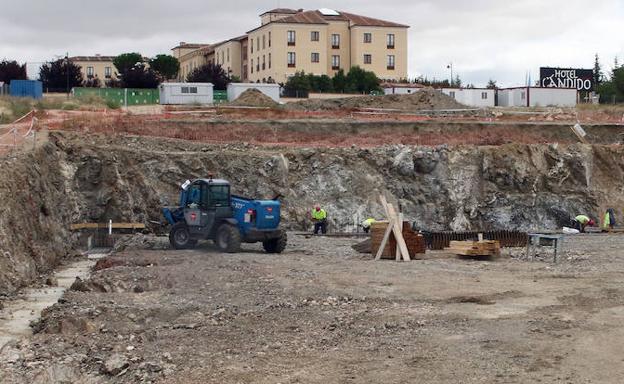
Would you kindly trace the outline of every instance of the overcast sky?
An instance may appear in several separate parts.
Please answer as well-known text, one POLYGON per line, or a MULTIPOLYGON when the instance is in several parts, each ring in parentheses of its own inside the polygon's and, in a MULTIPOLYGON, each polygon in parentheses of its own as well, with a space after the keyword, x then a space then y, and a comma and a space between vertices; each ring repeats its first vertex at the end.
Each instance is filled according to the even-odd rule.
POLYGON ((276 0, 259 1, 243 0, 218 1, 212 0, 109 0, 101 1, 77 0, 0 0, 0 57, 30 63, 29 68, 36 67, 38 63, 63 55, 114 55, 125 52, 138 51, 147 56, 169 52, 179 41, 212 43, 242 34, 259 25, 259 13, 277 7, 315 9, 326 7, 407 24, 411 26, 409 30, 409 76, 414 77, 422 74, 430 78, 449 78, 448 63, 452 62, 454 70, 464 82, 482 86, 492 77, 504 86, 523 85, 529 70, 533 79, 538 78, 540 66, 591 68, 595 52, 599 54, 604 70, 610 70, 615 56, 624 62, 624 0, 384 0, 344 0, 340 1, 276 0))

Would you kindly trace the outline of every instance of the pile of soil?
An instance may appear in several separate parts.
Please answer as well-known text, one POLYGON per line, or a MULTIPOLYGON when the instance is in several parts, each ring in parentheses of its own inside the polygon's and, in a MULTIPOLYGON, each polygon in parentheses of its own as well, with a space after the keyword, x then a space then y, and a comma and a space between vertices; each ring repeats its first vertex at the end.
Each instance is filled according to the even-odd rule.
POLYGON ((235 106, 263 107, 274 108, 278 106, 279 104, 269 97, 264 94, 260 91, 254 88, 252 88, 245 91, 235 100, 228 104, 235 106))
POLYGON ((437 110, 462 109, 467 108, 465 105, 459 103, 452 98, 442 93, 431 88, 427 88, 414 93, 405 95, 362 96, 322 100, 307 100, 288 104, 286 109, 297 110, 316 111, 346 109, 364 109, 371 108, 390 109, 406 111, 437 110))

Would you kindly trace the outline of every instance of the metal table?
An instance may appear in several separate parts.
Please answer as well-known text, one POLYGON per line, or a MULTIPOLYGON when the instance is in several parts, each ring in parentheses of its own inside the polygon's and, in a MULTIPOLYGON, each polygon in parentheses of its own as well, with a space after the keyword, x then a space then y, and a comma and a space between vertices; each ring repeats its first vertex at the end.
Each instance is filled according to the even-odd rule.
POLYGON ((532 250, 532 246, 539 245, 541 239, 553 240, 553 246, 554 250, 553 261, 555 264, 557 261, 557 254, 561 252, 563 245, 564 235, 559 234, 557 235, 548 234, 532 233, 528 233, 527 244, 526 258, 532 261, 534 260, 534 254, 530 251, 532 250))

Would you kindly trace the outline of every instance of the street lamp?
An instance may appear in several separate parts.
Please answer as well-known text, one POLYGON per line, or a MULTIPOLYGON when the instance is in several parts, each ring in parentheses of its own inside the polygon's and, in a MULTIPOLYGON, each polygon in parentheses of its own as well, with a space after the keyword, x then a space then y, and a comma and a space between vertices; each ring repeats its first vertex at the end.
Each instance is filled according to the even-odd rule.
POLYGON ((450 86, 453 87, 453 81, 454 83, 453 76, 453 63, 451 62, 447 65, 447 69, 450 69, 450 86))

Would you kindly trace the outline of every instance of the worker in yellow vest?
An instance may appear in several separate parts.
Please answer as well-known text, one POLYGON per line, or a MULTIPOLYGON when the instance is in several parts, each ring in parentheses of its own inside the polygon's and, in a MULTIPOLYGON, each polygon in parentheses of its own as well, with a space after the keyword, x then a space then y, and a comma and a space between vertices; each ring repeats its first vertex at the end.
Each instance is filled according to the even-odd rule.
POLYGON ((573 221, 573 227, 578 230, 582 233, 586 232, 585 231, 586 226, 594 226, 595 224, 594 220, 593 220, 587 216, 582 214, 576 216, 573 221))
POLYGON ((314 235, 318 234, 319 230, 325 235, 327 231, 327 214, 325 210, 320 207, 320 205, 316 205, 312 211, 311 214, 312 221, 314 222, 314 235))
POLYGON ((369 232, 371 228, 372 224, 376 222, 376 220, 372 218, 367 218, 367 219, 363 221, 361 225, 365 233, 369 233, 369 232))

